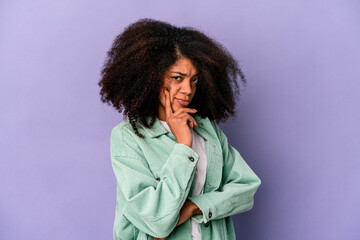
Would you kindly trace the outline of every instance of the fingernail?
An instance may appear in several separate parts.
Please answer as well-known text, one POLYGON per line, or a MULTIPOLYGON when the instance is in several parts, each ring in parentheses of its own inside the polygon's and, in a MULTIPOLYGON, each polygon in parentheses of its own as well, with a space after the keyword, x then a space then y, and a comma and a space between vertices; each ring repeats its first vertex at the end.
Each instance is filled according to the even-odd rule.
POLYGON ((166 95, 167 94, 167 90, 165 88, 164 90, 164 94, 166 95))

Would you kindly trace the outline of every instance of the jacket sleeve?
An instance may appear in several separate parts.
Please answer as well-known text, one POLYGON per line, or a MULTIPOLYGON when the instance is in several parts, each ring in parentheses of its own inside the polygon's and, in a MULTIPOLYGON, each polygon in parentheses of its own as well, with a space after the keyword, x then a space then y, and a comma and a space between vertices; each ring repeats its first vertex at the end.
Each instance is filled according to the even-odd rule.
POLYGON ((130 134, 128 129, 124 128, 114 127, 111 132, 110 146, 111 158, 113 170, 117 180, 118 188, 117 197, 123 204, 120 209, 127 219, 138 229, 154 237, 161 238, 167 237, 176 226, 181 208, 187 198, 194 176, 195 168, 198 161, 199 157, 195 151, 184 144, 176 143, 173 148, 160 173, 160 181, 157 181, 153 175, 145 158, 143 157, 142 152, 133 136, 135 134, 130 134))
POLYGON ((221 143, 223 159, 223 168, 222 185, 215 191, 189 197, 188 198, 189 200, 197 205, 203 213, 202 215, 193 215, 192 219, 199 223, 206 223, 211 220, 219 219, 250 210, 253 206, 254 202, 254 195, 262 181, 258 177, 247 164, 235 148, 228 144, 227 138, 223 132, 214 121, 211 121, 221 143))

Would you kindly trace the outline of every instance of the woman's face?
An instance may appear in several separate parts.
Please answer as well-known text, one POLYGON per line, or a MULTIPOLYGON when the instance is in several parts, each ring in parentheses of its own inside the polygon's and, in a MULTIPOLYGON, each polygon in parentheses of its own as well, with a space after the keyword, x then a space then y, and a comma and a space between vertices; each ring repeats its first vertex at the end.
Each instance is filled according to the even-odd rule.
POLYGON ((190 103, 194 96, 196 91, 196 87, 198 80, 198 73, 196 68, 192 63, 190 59, 183 57, 176 62, 168 68, 168 70, 164 73, 162 86, 159 93, 160 103, 158 111, 159 115, 159 119, 164 121, 166 120, 165 107, 165 101, 164 88, 166 88, 170 94, 170 100, 173 111, 174 112, 181 108, 187 107, 190 103))

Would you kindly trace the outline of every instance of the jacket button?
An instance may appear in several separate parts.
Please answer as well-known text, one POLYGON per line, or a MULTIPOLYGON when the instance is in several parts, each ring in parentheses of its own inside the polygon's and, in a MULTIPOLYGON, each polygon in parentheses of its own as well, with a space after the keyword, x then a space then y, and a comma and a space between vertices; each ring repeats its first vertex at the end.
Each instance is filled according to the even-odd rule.
POLYGON ((212 212, 209 212, 208 215, 209 218, 213 217, 212 216, 212 212))
POLYGON ((160 181, 160 178, 158 177, 155 179, 158 181, 160 181))
POLYGON ((203 225, 206 227, 208 227, 209 226, 209 222, 208 222, 203 225))
POLYGON ((194 162, 194 158, 193 157, 189 157, 189 160, 192 162, 194 162))

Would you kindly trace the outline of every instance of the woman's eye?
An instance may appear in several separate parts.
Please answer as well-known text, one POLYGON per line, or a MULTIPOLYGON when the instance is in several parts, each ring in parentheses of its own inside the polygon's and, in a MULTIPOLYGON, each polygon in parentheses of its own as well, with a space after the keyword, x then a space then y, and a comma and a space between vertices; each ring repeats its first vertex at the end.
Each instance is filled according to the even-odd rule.
POLYGON ((196 78, 192 79, 193 82, 197 83, 198 82, 198 78, 196 78))
POLYGON ((173 78, 173 79, 177 80, 181 80, 181 77, 179 76, 175 76, 171 78, 173 78))

